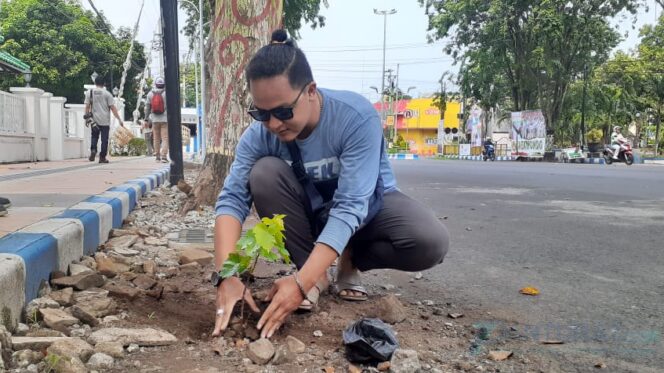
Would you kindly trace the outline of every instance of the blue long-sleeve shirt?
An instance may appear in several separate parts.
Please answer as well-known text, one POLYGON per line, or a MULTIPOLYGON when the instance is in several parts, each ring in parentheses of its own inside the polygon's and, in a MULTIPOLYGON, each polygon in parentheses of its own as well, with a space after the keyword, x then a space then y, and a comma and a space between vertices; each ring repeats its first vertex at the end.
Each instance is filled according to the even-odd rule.
MULTIPOLYGON (((316 181, 338 177, 338 188, 334 195, 334 206, 330 211, 327 223, 316 241, 326 244, 341 253, 368 213, 369 200, 375 189, 379 172, 383 179, 385 194, 397 189, 395 178, 385 152, 381 152, 383 131, 378 114, 370 102, 360 95, 352 92, 320 89, 323 100, 323 109, 319 123, 310 135, 304 140, 296 140, 307 172, 316 181)), ((216 215, 230 215, 243 223, 249 213, 252 200, 248 186, 249 174, 254 164, 261 158, 267 156, 276 156, 290 163, 291 159, 287 147, 260 122, 255 122, 243 133, 236 149, 236 156, 216 204, 216 215)))

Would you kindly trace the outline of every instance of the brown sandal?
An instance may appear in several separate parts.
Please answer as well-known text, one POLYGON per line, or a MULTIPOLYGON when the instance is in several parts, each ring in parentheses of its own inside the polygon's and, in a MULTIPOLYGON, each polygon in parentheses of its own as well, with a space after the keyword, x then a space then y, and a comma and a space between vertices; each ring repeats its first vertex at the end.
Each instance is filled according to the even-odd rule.
POLYGON ((298 310, 309 312, 313 311, 314 308, 317 307, 320 296, 326 289, 329 285, 325 283, 318 281, 313 288, 311 288, 307 294, 307 299, 303 300, 301 304, 298 308, 298 310), (304 304, 307 300, 310 304, 304 304))

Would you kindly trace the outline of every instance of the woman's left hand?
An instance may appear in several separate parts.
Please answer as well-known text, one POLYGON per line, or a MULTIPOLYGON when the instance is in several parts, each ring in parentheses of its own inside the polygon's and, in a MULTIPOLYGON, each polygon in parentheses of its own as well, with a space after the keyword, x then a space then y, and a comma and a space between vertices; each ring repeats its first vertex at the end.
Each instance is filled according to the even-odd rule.
POLYGON ((287 276, 275 281, 271 290, 266 300, 271 302, 259 321, 257 327, 261 332, 261 338, 270 338, 283 324, 288 316, 298 308, 304 299, 297 284, 294 276, 287 276))

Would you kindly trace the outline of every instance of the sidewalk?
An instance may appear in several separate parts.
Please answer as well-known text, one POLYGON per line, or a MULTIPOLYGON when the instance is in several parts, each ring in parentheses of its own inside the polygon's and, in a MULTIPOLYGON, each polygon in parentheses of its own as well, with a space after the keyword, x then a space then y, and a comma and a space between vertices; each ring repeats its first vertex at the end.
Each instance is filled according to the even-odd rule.
POLYGON ((113 157, 110 164, 101 164, 82 159, 64 161, 0 165, 0 195, 10 199, 12 204, 8 215, 0 218, 0 284, 0 306, 4 320, 8 318, 14 323, 19 319, 23 304, 37 297, 41 286, 55 269, 66 272, 70 263, 84 255, 94 253, 100 243, 105 242, 112 228, 118 228, 140 198, 146 193, 167 181, 168 177, 168 166, 155 162, 152 157, 113 157))

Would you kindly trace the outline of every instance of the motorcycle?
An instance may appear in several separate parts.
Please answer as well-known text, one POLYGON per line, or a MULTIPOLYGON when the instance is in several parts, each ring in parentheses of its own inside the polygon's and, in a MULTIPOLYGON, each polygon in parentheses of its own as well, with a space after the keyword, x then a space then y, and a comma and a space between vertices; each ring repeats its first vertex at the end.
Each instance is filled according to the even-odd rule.
POLYGON ((495 153, 495 148, 493 144, 486 144, 484 145, 483 156, 483 160, 486 161, 491 158, 491 161, 495 161, 496 158, 495 153))
POLYGON ((614 152, 613 148, 609 145, 606 146, 603 152, 603 155, 608 166, 614 162, 623 162, 627 165, 632 165, 634 161, 633 151, 631 145, 627 142, 622 142, 621 140, 620 144, 620 151, 619 149, 618 159, 614 159, 613 156, 614 152))

